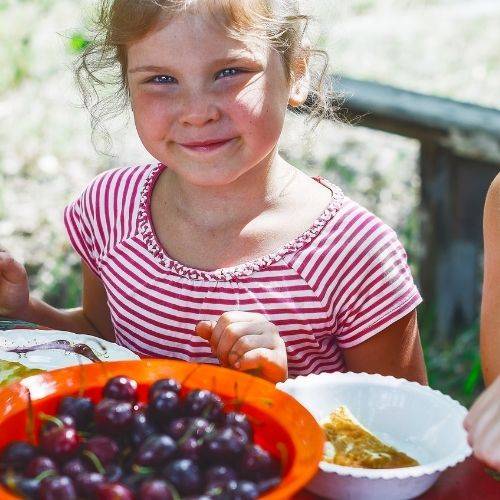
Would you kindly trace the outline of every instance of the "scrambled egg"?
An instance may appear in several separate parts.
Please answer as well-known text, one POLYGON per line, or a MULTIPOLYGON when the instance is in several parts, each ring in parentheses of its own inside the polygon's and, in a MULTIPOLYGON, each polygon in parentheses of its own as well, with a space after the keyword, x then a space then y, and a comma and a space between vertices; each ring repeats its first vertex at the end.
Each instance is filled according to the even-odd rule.
POLYGON ((345 406, 341 406, 328 417, 321 422, 327 438, 327 442, 325 448, 324 461, 339 465, 354 467, 375 469, 408 467, 419 465, 417 461, 405 454, 383 443, 361 425, 345 406))

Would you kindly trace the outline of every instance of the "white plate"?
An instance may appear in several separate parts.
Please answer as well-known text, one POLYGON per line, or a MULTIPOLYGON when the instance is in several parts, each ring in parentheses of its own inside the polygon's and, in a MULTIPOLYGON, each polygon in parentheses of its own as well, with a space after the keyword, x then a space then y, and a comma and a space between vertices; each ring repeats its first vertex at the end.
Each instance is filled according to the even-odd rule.
POLYGON ((26 353, 5 352, 9 349, 43 344, 58 340, 68 340, 71 345, 82 344, 89 346, 98 358, 103 361, 134 360, 140 357, 126 348, 105 340, 89 335, 76 334, 71 332, 52 330, 37 330, 15 329, 0 332, 0 359, 2 360, 18 362, 30 368, 35 368, 43 370, 52 370, 80 364, 85 364, 93 362, 83 355, 57 349, 37 350, 26 353))
POLYGON ((471 452, 462 423, 467 410, 457 402, 440 392, 414 382, 387 376, 351 373, 325 373, 288 380, 277 387, 293 396, 314 415, 318 421, 326 417, 340 405, 346 405, 360 423, 383 441, 415 458, 421 465, 413 467, 390 469, 366 469, 341 466, 324 462, 320 463, 319 472, 307 487, 312 491, 328 498, 374 500, 399 500, 417 497, 432 486, 442 471, 464 460, 471 452))

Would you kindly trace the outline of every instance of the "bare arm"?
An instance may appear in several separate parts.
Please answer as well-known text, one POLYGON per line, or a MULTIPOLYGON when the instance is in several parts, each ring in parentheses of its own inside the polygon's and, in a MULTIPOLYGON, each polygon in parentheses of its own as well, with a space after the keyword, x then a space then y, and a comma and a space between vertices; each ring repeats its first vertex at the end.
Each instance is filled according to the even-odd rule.
POLYGON ((416 309, 368 340, 356 346, 344 350, 344 359, 348 370, 356 372, 378 373, 384 375, 391 375, 398 378, 404 378, 427 385, 427 378, 425 364, 418 330, 416 309))
POLYGON ((480 345, 482 366, 486 386, 490 384, 500 375, 500 173, 493 182, 488 192, 485 203, 483 224, 484 240, 484 276, 481 312, 480 345))
POLYGON ((94 335, 111 341, 115 340, 114 332, 107 303, 106 292, 102 283, 82 260, 83 294, 83 306, 72 309, 57 309, 40 300, 30 297, 28 306, 24 312, 18 315, 18 319, 22 319, 55 329, 94 335))

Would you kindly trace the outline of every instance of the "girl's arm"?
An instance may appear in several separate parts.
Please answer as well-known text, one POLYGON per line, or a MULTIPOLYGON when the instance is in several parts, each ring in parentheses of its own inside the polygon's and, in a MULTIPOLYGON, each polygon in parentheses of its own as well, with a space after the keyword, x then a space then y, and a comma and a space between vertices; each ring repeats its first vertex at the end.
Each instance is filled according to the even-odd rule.
POLYGON ((354 372, 376 373, 416 381, 422 384, 427 384, 427 378, 425 364, 418 330, 416 309, 382 331, 360 344, 343 350, 344 358, 347 369, 354 372))
POLYGON ((483 226, 484 240, 484 276, 481 312, 480 344, 482 367, 485 383, 489 386, 500 374, 500 237, 500 173, 492 183, 487 195, 484 210, 483 226))
POLYGON ((83 292, 83 306, 72 309, 57 309, 38 299, 30 297, 26 308, 16 315, 16 318, 38 324, 55 329, 93 335, 111 341, 115 340, 114 332, 107 303, 106 293, 102 283, 82 260, 83 292))

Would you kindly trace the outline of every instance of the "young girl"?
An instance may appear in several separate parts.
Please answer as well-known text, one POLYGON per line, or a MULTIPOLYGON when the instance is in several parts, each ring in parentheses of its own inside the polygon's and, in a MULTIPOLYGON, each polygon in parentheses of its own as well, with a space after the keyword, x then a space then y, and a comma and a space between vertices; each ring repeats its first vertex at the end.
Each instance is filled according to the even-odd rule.
POLYGON ((323 80, 314 81, 311 50, 304 37, 305 16, 301 16, 294 1, 252 0, 118 0, 102 2, 100 20, 103 35, 87 48, 80 70, 89 72, 90 81, 103 82, 93 71, 92 56, 97 56, 97 69, 118 65, 122 93, 129 98, 140 140, 159 164, 116 169, 99 175, 64 212, 70 241, 83 260, 83 306, 63 311, 30 297, 25 269, 5 252, 0 255, 0 314, 29 320, 55 328, 100 336, 128 347, 140 355, 226 365, 239 370, 256 372, 274 383, 292 376, 340 370, 374 372, 426 382, 415 309, 422 300, 413 282, 404 251, 394 232, 375 216, 344 195, 340 189, 322 178, 310 178, 278 156, 278 144, 287 108, 303 105, 310 91, 317 93, 315 115, 321 112, 323 80))

